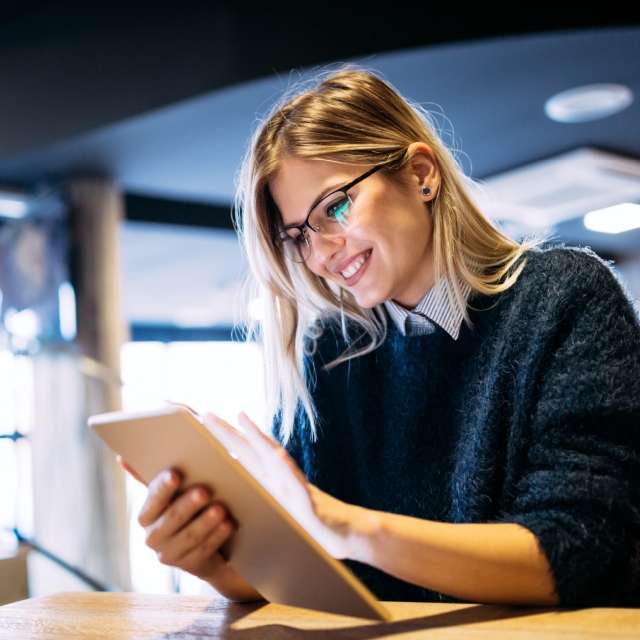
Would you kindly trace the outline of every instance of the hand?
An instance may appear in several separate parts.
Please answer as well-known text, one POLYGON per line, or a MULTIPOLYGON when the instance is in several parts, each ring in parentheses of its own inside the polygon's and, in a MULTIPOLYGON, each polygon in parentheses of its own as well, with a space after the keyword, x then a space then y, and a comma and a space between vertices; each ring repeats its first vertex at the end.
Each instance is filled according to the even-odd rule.
POLYGON ((266 435, 249 418, 245 413, 241 412, 239 416, 240 423, 245 429, 245 435, 225 421, 211 413, 204 414, 204 423, 212 432, 239 461, 318 543, 333 557, 340 559, 348 557, 353 506, 343 502, 325 493, 307 481, 303 473, 285 449, 266 435))
MULTIPOLYGON (((145 528, 146 537, 145 543, 156 552, 159 562, 180 568, 202 579, 209 580, 221 573, 232 570, 218 551, 236 528, 223 505, 212 502, 209 490, 202 486, 193 486, 176 498, 176 493, 180 485, 180 475, 174 470, 166 470, 155 477, 148 485, 148 495, 138 515, 138 523, 145 528)), ((143 481, 128 464, 118 457, 120 465, 137 479, 143 481)))

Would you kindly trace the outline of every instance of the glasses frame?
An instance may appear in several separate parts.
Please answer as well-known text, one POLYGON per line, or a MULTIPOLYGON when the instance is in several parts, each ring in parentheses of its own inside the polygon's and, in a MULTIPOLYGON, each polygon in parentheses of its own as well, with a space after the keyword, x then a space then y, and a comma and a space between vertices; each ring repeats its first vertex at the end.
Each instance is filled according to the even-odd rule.
MULTIPOLYGON (((288 235, 286 230, 298 229, 300 234, 304 234, 306 226, 312 231, 316 233, 320 230, 314 228, 309 222, 310 215, 318 204, 327 198, 337 193, 342 192, 351 203, 351 198, 347 192, 356 185, 389 163, 383 163, 374 166, 347 184, 324 195, 318 198, 310 207, 303 223, 299 224, 290 224, 281 229, 276 235, 275 242, 278 246, 282 247, 287 240, 288 235)), ((303 259, 298 247, 297 252, 300 258, 300 262, 305 263, 307 259, 303 259)))

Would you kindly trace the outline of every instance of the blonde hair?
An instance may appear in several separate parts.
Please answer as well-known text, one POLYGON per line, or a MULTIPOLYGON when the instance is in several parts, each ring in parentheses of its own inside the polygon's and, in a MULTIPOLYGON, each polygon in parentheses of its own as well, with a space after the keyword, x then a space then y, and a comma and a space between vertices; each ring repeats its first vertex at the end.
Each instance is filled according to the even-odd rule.
POLYGON ((317 413, 305 378, 315 372, 305 370, 306 355, 313 355, 326 321, 339 323, 348 349, 322 368, 327 371, 347 360, 373 351, 386 339, 387 323, 382 303, 370 309, 360 308, 351 292, 314 274, 305 264, 288 262, 272 241, 281 217, 268 189, 268 181, 277 172, 285 155, 364 165, 390 163, 379 172, 390 179, 401 183, 399 170, 405 165, 407 147, 418 140, 431 147, 442 179, 432 205, 434 274, 436 282, 445 275, 454 290, 446 289, 451 304, 460 309, 467 325, 472 326, 460 282, 466 282, 477 293, 495 295, 508 289, 517 281, 527 258, 512 273, 508 272, 526 251, 545 241, 534 237, 517 242, 502 233, 475 205, 464 184, 468 179, 437 133, 429 111, 401 96, 389 82, 370 71, 349 63, 336 70, 315 75, 312 87, 302 90, 294 87, 283 95, 255 130, 237 175, 234 220, 250 270, 242 288, 247 300, 259 298, 262 302, 262 318, 248 317, 245 339, 261 339, 263 350, 267 425, 278 419, 281 438, 285 447, 292 434, 300 406, 306 415, 313 440, 317 439, 317 413), (351 343, 346 330, 345 316, 364 331, 351 343), (352 348, 365 335, 371 341, 358 349, 352 348))

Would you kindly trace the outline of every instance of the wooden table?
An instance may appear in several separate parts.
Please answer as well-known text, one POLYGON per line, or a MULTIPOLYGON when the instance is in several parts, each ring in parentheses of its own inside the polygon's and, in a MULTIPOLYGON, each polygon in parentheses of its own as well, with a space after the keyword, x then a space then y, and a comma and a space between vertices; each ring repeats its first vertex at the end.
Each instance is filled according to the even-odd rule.
POLYGON ((316 639, 331 638, 354 640, 401 638, 405 640, 420 638, 506 638, 510 640, 558 638, 565 640, 592 638, 640 638, 640 609, 602 608, 571 610, 456 604, 384 602, 394 617, 394 622, 381 623, 261 602, 242 604, 199 596, 149 595, 130 593, 62 593, 51 596, 29 599, 0 607, 0 638, 16 640, 41 639, 46 638, 72 640, 88 638, 145 638, 168 639, 227 638, 241 640, 280 640, 294 638, 316 639))

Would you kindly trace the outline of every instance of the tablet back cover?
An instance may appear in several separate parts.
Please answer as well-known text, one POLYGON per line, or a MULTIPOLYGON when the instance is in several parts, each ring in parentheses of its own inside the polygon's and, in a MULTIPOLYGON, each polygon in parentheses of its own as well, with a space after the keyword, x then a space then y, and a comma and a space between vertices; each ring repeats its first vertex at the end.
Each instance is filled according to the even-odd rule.
POLYGON ((214 489, 213 497, 226 505, 240 526, 220 550, 229 563, 270 602, 377 620, 391 620, 390 614, 359 579, 341 563, 327 553, 242 464, 231 456, 226 449, 194 415, 182 407, 170 406, 155 411, 139 412, 114 412, 92 416, 89 420, 90 427, 148 483, 162 470, 169 467, 180 469, 184 475, 182 488, 200 482, 214 489))

